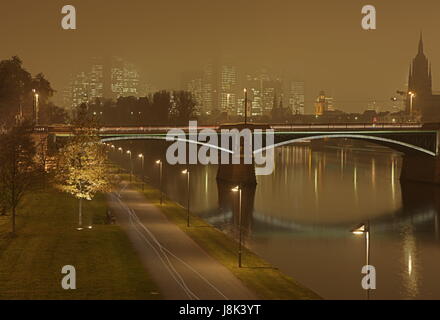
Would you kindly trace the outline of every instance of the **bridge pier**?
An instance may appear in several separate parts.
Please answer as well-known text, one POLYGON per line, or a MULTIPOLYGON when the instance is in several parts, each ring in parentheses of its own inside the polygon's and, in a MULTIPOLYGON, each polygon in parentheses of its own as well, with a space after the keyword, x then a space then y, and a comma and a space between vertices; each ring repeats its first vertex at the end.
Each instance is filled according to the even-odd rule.
POLYGON ((256 185, 257 183, 255 172, 255 168, 254 164, 230 164, 226 165, 219 164, 218 168, 217 177, 217 181, 238 185, 256 185))
POLYGON ((224 134, 224 130, 228 131, 231 130, 237 130, 237 134, 243 130, 250 130, 250 141, 245 142, 245 138, 240 140, 240 159, 239 164, 232 164, 232 155, 228 155, 229 159, 229 164, 218 164, 217 180, 221 182, 245 186, 255 186, 257 183, 255 169, 254 155, 253 154, 254 138, 252 134, 256 129, 265 130, 270 129, 270 126, 258 124, 245 124, 241 123, 239 124, 223 125, 219 127, 221 134, 224 134), (245 143, 251 143, 252 163, 246 164, 245 161, 245 157, 244 153, 246 149, 245 143))
POLYGON ((440 184, 440 156, 434 157, 426 156, 422 155, 406 154, 403 158, 402 168, 401 175, 401 180, 404 181, 422 182, 427 183, 440 184))

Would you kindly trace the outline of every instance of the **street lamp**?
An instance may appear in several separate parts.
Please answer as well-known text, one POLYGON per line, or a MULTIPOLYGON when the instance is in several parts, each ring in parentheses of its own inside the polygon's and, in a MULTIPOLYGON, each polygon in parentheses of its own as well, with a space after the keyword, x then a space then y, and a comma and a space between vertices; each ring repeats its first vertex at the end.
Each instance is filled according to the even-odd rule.
POLYGON ((119 146, 118 151, 120 151, 121 155, 123 154, 123 149, 124 148, 120 147, 119 146))
POLYGON ((247 103, 248 98, 247 93, 247 88, 245 88, 244 91, 245 98, 244 101, 244 110, 245 120, 245 124, 247 124, 247 107, 248 101, 247 103))
POLYGON ((132 154, 130 150, 127 150, 126 152, 130 157, 130 182, 132 181, 133 169, 132 158, 132 154))
POLYGON ((411 92, 408 92, 409 97, 410 95, 410 116, 412 116, 413 112, 413 100, 415 96, 416 96, 414 92, 410 91, 411 92))
POLYGON ((142 153, 138 155, 138 158, 141 159, 142 177, 142 191, 144 191, 144 156, 142 153))
POLYGON ((156 163, 157 164, 159 165, 160 179, 160 205, 164 204, 163 203, 163 199, 162 184, 163 168, 163 162, 161 160, 157 160, 156 163))
MULTIPOLYGON (((351 234, 352 233, 356 235, 365 235, 365 248, 366 252, 365 253, 366 260, 366 264, 368 267, 370 260, 370 224, 368 220, 366 223, 363 223, 351 230, 351 234)), ((367 289, 367 297, 369 300, 369 290, 371 289, 367 289)))
POLYGON ((182 171, 182 174, 186 174, 187 176, 187 227, 190 227, 190 171, 187 169, 186 169, 182 171))
POLYGON ((239 239, 238 258, 238 265, 240 269, 242 266, 242 189, 239 185, 231 189, 232 192, 238 192, 239 194, 239 239))
POLYGON ((36 126, 38 126, 39 120, 39 95, 36 90, 37 89, 32 89, 33 95, 33 103, 34 121, 36 126))

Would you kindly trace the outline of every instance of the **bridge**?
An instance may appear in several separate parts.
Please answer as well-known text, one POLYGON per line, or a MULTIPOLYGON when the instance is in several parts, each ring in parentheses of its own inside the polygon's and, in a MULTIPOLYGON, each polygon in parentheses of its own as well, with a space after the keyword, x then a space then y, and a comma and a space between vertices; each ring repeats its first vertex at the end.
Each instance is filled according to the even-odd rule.
MULTIPOLYGON (((197 126, 197 132, 208 129, 221 133, 226 130, 249 128, 254 132, 258 129, 263 130, 274 129, 274 145, 268 147, 277 147, 298 142, 327 139, 342 138, 364 140, 380 145, 385 146, 402 153, 404 158, 401 176, 401 180, 407 180, 440 184, 440 158, 439 154, 440 124, 399 123, 367 124, 348 123, 344 124, 274 124, 270 125, 260 124, 227 124, 215 126, 197 126)), ((148 139, 159 140, 164 140, 170 129, 180 129, 187 137, 191 128, 186 126, 107 126, 97 129, 97 133, 101 138, 101 142, 109 142, 125 140, 144 140, 148 139)), ((34 134, 59 137, 70 136, 73 132, 73 127, 65 125, 63 126, 47 126, 35 127, 34 134)), ((226 180, 232 180, 234 175, 241 175, 236 171, 230 171, 226 180)))

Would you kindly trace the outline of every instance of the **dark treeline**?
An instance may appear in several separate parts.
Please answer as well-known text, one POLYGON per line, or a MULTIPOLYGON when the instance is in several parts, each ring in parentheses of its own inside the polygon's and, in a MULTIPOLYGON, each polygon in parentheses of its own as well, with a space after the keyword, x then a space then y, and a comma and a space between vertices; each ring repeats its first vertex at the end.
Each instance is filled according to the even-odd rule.
POLYGON ((12 234, 14 234, 16 229, 16 221, 15 223, 17 209, 23 198, 27 193, 31 192, 41 186, 40 182, 44 183, 45 171, 45 162, 43 159, 45 150, 39 143, 34 141, 29 133, 29 124, 24 123, 19 126, 15 126, 6 132, 0 134, 0 148, 2 152, 0 154, 0 215, 11 215, 12 234))
POLYGON ((60 123, 66 122, 67 118, 66 112, 61 108, 53 104, 50 99, 55 92, 50 83, 41 72, 33 77, 23 66, 22 60, 14 55, 11 59, 0 61, 0 127, 5 128, 9 128, 14 124, 25 119, 32 120, 35 101, 35 95, 38 94, 39 116, 39 123, 43 124, 60 123))
POLYGON ((186 91, 171 91, 161 90, 149 96, 139 98, 133 97, 120 97, 115 101, 98 99, 88 104, 84 104, 79 107, 81 109, 86 109, 90 115, 94 116, 101 125, 156 125, 179 124, 183 125, 188 124, 188 120, 195 119, 196 113, 196 103, 191 93, 186 91))

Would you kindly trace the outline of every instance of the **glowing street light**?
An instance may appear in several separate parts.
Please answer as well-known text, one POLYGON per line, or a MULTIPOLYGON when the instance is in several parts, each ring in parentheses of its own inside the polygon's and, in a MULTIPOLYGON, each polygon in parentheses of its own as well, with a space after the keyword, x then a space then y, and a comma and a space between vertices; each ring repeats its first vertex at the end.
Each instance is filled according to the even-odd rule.
POLYGON ((38 126, 39 120, 39 95, 36 90, 37 89, 32 89, 33 95, 33 103, 34 121, 36 126, 38 126))
POLYGON ((238 258, 238 265, 240 269, 242 266, 242 189, 239 185, 231 189, 232 192, 238 192, 239 194, 239 239, 238 258))
POLYGON ((157 164, 159 165, 160 181, 160 205, 164 204, 163 203, 163 197, 162 184, 163 168, 163 162, 161 160, 157 160, 156 163, 157 164))
MULTIPOLYGON (((363 223, 350 231, 355 235, 365 235, 365 248, 366 264, 368 267, 370 260, 370 224, 368 220, 366 223, 363 223)), ((367 299, 369 299, 369 290, 371 289, 367 289, 367 299)))
POLYGON ((144 192, 144 156, 142 153, 138 155, 138 158, 141 159, 141 164, 142 176, 141 180, 142 178, 142 189, 144 192))
POLYGON ((126 152, 130 157, 130 182, 132 181, 133 171, 132 155, 131 151, 129 150, 126 151, 126 152))
POLYGON ((414 92, 410 91, 411 92, 408 92, 409 97, 410 95, 410 114, 412 117, 413 111, 413 100, 416 96, 416 94, 414 92))
POLYGON ((187 227, 190 227, 190 171, 187 169, 186 169, 182 171, 182 174, 187 175, 187 227))
POLYGON ((142 171, 144 168, 144 155, 143 154, 139 154, 138 157, 140 160, 141 158, 142 167, 142 171))

